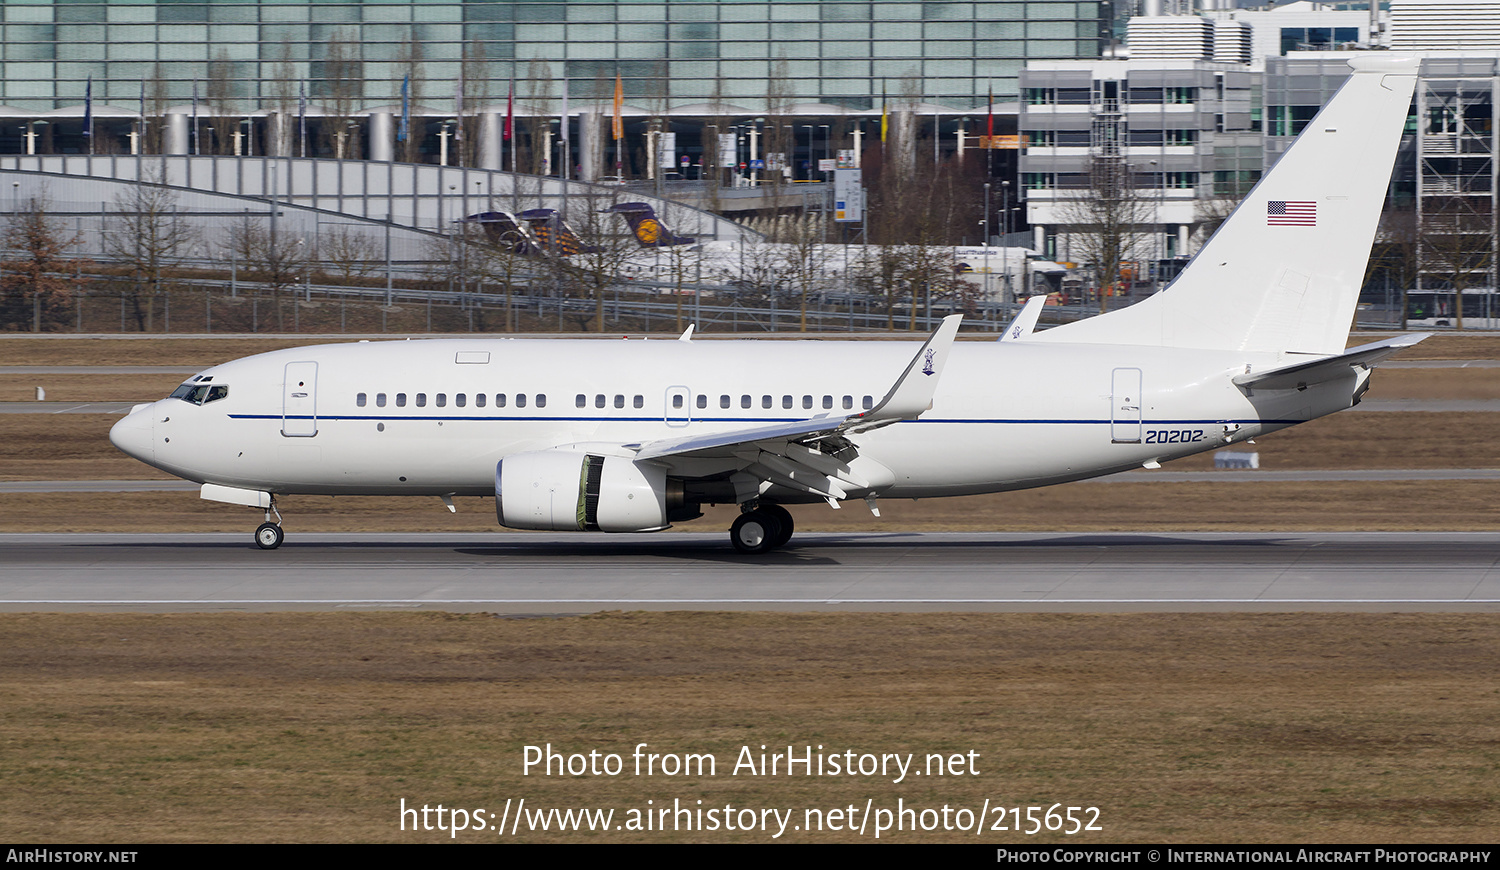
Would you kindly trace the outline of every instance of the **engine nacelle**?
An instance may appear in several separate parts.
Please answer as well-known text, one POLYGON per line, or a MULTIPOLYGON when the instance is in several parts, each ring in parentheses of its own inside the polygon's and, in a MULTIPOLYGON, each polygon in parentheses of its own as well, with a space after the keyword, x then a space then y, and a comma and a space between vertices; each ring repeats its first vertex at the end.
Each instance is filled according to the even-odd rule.
MULTIPOLYGON (((656 531, 669 526, 669 485, 664 468, 623 457, 569 451, 551 450, 512 455, 500 461, 496 468, 495 487, 497 520, 504 527, 531 530, 581 530, 615 532, 656 531)), ((681 501, 681 483, 676 481, 677 501, 681 501)))

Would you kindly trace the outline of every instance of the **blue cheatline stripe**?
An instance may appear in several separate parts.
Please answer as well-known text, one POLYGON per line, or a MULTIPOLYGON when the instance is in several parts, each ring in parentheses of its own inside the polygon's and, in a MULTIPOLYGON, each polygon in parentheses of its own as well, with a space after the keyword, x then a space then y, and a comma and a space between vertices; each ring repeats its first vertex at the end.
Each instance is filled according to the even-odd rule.
MULTIPOLYGON (((680 419, 659 417, 560 416, 405 416, 361 415, 284 415, 230 414, 231 419, 254 420, 378 421, 385 422, 417 421, 468 422, 626 422, 700 424, 737 423, 764 424, 798 422, 817 418, 795 417, 727 417, 680 419)), ((952 418, 922 419, 901 421, 903 423, 973 425, 977 424, 1034 425, 1105 425, 1184 426, 1190 425, 1207 426, 1233 424, 1295 424, 1309 421, 1294 419, 1158 419, 1128 420, 1044 418, 952 418)))

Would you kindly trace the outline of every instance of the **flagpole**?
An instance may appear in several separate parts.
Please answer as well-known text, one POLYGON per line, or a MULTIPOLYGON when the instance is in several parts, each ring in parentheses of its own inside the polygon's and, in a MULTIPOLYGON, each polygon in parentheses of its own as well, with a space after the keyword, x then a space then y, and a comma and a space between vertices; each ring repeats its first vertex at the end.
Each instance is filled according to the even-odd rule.
POLYGON ((86 83, 85 106, 85 113, 83 135, 88 140, 90 157, 94 154, 93 122, 92 111, 92 76, 90 75, 86 83))

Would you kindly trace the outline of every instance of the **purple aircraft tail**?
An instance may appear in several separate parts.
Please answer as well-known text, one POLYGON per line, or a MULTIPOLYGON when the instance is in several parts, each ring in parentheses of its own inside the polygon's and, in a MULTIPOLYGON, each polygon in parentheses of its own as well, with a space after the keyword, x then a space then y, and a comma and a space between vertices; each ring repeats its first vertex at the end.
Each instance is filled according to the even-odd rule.
POLYGON ((521 212, 518 217, 529 225, 531 234, 534 241, 544 254, 551 255, 568 256, 580 253, 599 251, 597 247, 585 245, 576 233, 562 219, 557 210, 548 208, 538 208, 521 212))
POLYGON ((508 212, 492 211, 470 215, 463 220, 467 223, 477 223, 483 230, 487 238, 493 244, 501 248, 509 247, 515 254, 529 256, 540 253, 529 229, 508 212))

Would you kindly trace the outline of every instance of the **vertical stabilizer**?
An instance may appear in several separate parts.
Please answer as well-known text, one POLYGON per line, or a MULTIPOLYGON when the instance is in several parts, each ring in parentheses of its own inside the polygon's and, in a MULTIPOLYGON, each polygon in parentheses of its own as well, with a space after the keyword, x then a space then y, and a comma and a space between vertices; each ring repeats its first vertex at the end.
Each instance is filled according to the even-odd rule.
POLYGON ((1168 289, 1132 307, 1048 331, 1039 340, 1318 354, 1343 351, 1414 88, 1418 64, 1416 59, 1369 55, 1351 59, 1352 75, 1168 289))

